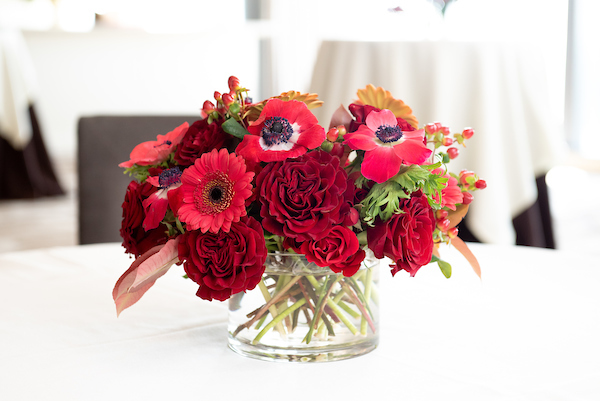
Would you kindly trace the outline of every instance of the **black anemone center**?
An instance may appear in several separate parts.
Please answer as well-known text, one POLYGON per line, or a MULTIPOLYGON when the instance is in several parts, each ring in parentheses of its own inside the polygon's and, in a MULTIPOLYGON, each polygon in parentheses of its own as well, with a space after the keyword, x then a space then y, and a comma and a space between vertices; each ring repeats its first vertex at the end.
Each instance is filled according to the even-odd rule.
POLYGON ((403 136, 401 128, 399 126, 395 126, 381 125, 375 133, 379 140, 385 143, 388 143, 398 141, 403 136))
POLYGON ((162 188, 166 188, 172 185, 179 183, 182 172, 176 167, 162 171, 159 177, 159 186, 162 188))
POLYGON ((293 129, 291 125, 288 120, 282 117, 271 117, 265 121, 264 125, 261 131, 262 137, 267 146, 271 146, 283 143, 287 143, 291 137, 293 133, 293 129))
POLYGON ((209 195, 211 199, 213 202, 217 202, 221 200, 223 196, 223 192, 221 188, 217 187, 215 187, 211 189, 209 195))

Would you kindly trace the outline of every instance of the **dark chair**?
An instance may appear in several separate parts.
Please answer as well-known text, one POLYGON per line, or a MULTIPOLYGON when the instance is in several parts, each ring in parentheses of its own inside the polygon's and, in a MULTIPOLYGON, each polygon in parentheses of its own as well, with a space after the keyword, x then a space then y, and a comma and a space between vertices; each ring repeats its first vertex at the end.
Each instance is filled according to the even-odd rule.
POLYGON ((145 141, 156 140, 157 135, 167 133, 187 121, 190 125, 201 117, 197 116, 101 116, 80 118, 78 125, 78 178, 79 198, 78 202, 79 226, 79 244, 121 242, 119 230, 121 225, 122 213, 121 207, 128 184, 132 179, 118 164, 129 159, 130 152, 138 144, 145 141))

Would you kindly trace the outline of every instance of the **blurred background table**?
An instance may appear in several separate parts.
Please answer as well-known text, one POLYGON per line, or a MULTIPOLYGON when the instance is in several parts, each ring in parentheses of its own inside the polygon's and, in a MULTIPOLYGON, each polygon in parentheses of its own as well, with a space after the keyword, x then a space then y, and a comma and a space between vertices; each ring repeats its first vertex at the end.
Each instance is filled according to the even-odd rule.
POLYGON ((461 156, 449 166, 457 173, 463 169, 473 170, 489 183, 487 189, 475 194, 476 200, 472 205, 467 220, 467 227, 478 240, 489 243, 531 245, 545 247, 554 247, 544 175, 557 163, 565 150, 558 126, 549 106, 546 76, 539 49, 527 44, 492 42, 427 41, 395 42, 324 41, 319 50, 310 89, 326 104, 314 111, 321 123, 328 127, 328 119, 341 103, 345 106, 357 99, 356 90, 371 84, 382 87, 409 105, 418 119, 421 127, 430 122, 438 121, 450 127, 453 133, 460 132, 466 127, 473 127, 476 135, 467 142, 467 149, 460 147, 461 156))
POLYGON ((309 392, 323 399, 366 399, 375 395, 381 399, 440 400, 596 400, 600 398, 600 270, 591 256, 538 248, 474 244, 470 246, 483 266, 483 280, 479 280, 459 254, 451 249, 441 251, 453 266, 453 278, 446 280, 435 265, 423 267, 413 279, 401 273, 393 279, 384 265, 381 270, 381 324, 380 347, 366 356, 344 361, 306 365, 273 363, 244 358, 227 349, 227 304, 203 301, 195 296, 196 284, 182 278, 183 268, 174 267, 134 306, 117 318, 111 294, 114 283, 132 262, 117 243, 55 248, 0 254, 0 400, 16 400, 201 399, 276 395, 292 400, 309 398, 309 392))

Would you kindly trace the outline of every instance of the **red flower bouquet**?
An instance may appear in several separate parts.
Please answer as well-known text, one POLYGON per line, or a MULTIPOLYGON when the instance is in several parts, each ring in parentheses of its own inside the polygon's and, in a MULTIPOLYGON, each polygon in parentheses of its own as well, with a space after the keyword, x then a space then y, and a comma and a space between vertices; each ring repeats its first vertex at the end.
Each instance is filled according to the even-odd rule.
POLYGON ((293 333, 299 314, 303 313, 311 326, 303 341, 308 344, 320 328, 334 335, 335 324, 344 324, 355 334, 376 326, 368 303, 373 291, 361 267, 367 258, 386 259, 393 275, 404 269, 412 277, 424 266, 436 261, 444 274, 450 277, 450 265, 440 259, 437 249, 442 242, 454 245, 465 255, 479 275, 479 265, 458 236, 457 224, 466 213, 474 191, 487 185, 470 170, 454 174, 446 167, 473 133, 470 128, 451 136, 449 128, 435 122, 420 128, 411 108, 384 90, 370 85, 358 91, 356 102, 335 112, 328 130, 321 126, 310 109, 322 105, 315 95, 289 92, 254 104, 235 76, 230 78, 228 93, 215 92, 215 102, 204 101, 202 119, 134 147, 130 160, 120 164, 134 177, 125 195, 121 233, 125 250, 137 258, 118 281, 113 292, 118 314, 136 302, 173 265, 182 265, 188 278, 198 284, 197 297, 208 300, 226 300, 258 287, 265 297, 263 306, 248 314, 249 321, 240 325, 233 335, 255 324, 260 331, 253 341, 259 341, 268 330, 293 333), (305 260, 338 275, 321 281, 310 275, 284 280, 264 273, 267 256, 286 254, 304 255, 305 260), (362 316, 364 326, 358 330, 345 316, 362 316), (270 323, 264 321, 269 313, 274 317, 270 323))

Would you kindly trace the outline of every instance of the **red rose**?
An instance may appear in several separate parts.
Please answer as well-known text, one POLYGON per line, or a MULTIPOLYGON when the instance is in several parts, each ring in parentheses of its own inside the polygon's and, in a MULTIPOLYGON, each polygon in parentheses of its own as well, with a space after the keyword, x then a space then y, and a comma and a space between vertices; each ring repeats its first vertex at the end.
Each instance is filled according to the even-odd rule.
POLYGON ((183 166, 189 166, 204 153, 210 152, 213 149, 220 149, 228 146, 232 140, 231 136, 223 131, 220 122, 214 121, 209 125, 206 119, 195 121, 191 126, 190 126, 178 147, 173 159, 183 166))
POLYGON ((209 232, 203 234, 199 231, 189 231, 185 233, 179 243, 178 248, 179 259, 184 261, 184 268, 189 278, 200 286, 196 294, 200 298, 210 300, 216 299, 222 301, 228 299, 231 295, 254 288, 259 282, 265 269, 265 264, 267 253, 262 227, 253 217, 242 217, 241 221, 232 224, 229 232, 220 231, 216 234, 209 232))
MULTIPOLYGON (((371 112, 376 111, 381 111, 381 109, 368 105, 350 104, 348 108, 355 119, 350 122, 348 132, 355 132, 360 126, 365 124, 366 118, 371 112)), ((410 125, 407 121, 399 117, 397 117, 398 126, 400 127, 402 131, 413 131, 416 129, 410 125)))
POLYGON ((257 186, 261 207, 260 214, 263 219, 262 223, 264 228, 271 233, 293 238, 299 241, 320 240, 328 234, 334 225, 342 224, 349 226, 356 223, 358 213, 351 212, 355 189, 353 182, 349 180, 345 171, 341 168, 339 159, 323 151, 313 151, 296 158, 267 164, 257 178, 257 186))
POLYGON ((329 267, 336 273, 342 272, 344 276, 349 277, 355 274, 360 267, 361 263, 365 256, 365 252, 360 247, 358 239, 352 230, 342 226, 334 226, 327 236, 317 241, 309 240, 300 244, 299 249, 300 253, 304 254, 309 262, 312 262, 322 267, 329 267))
POLYGON ((395 261, 396 265, 392 270, 392 276, 402 269, 414 276, 420 267, 430 262, 433 249, 433 231, 435 227, 435 220, 433 211, 429 205, 427 198, 420 191, 413 193, 410 199, 402 199, 399 204, 403 214, 395 214, 387 221, 377 221, 375 227, 367 229, 367 239, 370 248, 378 259, 388 257, 395 261))
POLYGON ((155 246, 166 243, 168 239, 167 233, 167 228, 162 224, 150 231, 145 231, 142 226, 145 216, 144 208, 142 203, 144 199, 148 198, 152 193, 156 192, 156 188, 146 182, 141 184, 136 181, 131 181, 127 189, 122 207, 123 212, 120 233, 123 240, 122 244, 128 253, 139 256, 155 246))

